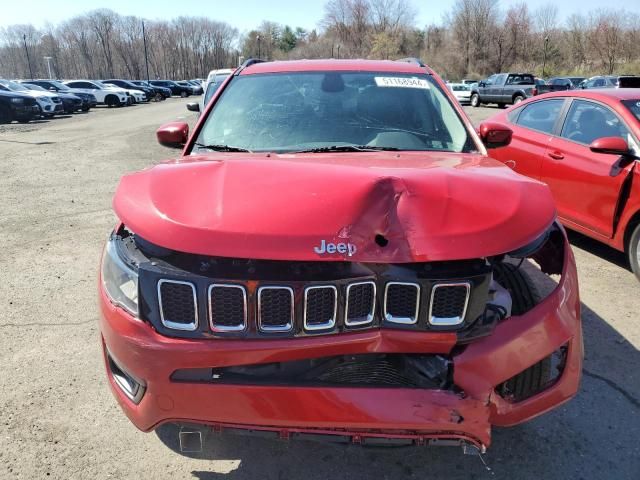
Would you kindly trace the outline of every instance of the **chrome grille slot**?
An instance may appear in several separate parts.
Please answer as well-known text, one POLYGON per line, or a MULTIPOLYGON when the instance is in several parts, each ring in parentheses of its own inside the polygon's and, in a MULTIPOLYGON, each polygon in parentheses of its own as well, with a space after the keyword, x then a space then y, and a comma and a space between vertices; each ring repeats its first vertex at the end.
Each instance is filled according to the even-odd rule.
POLYGON ((360 282, 349 284, 346 291, 345 322, 345 326, 357 326, 369 324, 373 321, 375 312, 376 288, 375 282, 371 281, 360 282))
POLYGON ((208 290, 209 314, 210 328, 216 332, 236 332, 245 330, 247 326, 247 296, 245 288, 243 286, 231 284, 211 284, 208 290))
POLYGON ((388 282, 385 287, 384 306, 384 316, 386 321, 399 324, 414 324, 417 322, 419 307, 420 287, 417 283, 403 282, 388 282))
POLYGON ((261 331, 266 332, 284 332, 289 331, 293 328, 294 310, 294 294, 293 289, 289 287, 273 286, 266 286, 258 288, 258 326, 261 331))
POLYGON ((195 331, 198 326, 197 301, 195 284, 188 282, 173 280, 162 279, 158 281, 157 288, 161 322, 165 327, 176 330, 195 331))
POLYGON ((337 290, 335 286, 310 286, 305 289, 304 308, 304 326, 305 330, 324 330, 332 328, 335 326, 337 311, 337 290))
POLYGON ((471 287, 468 282, 462 282, 460 283, 449 283, 437 284, 433 286, 431 293, 430 305, 428 318, 430 324, 440 326, 454 326, 462 323, 465 317, 469 299, 471 287))

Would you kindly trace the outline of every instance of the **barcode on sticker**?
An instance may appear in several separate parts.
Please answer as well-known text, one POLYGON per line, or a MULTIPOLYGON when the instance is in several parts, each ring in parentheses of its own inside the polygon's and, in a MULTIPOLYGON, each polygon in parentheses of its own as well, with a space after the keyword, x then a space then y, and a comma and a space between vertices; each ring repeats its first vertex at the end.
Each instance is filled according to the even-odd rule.
POLYGON ((408 88, 429 89, 430 87, 428 81, 424 79, 415 78, 399 77, 374 77, 375 82, 378 87, 393 87, 408 88))

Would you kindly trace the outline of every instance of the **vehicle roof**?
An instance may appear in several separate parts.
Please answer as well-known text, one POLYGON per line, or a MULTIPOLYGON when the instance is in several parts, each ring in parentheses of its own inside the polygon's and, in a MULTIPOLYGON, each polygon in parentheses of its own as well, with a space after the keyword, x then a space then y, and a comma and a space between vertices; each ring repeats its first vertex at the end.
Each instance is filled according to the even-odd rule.
POLYGON ((418 63, 401 61, 379 60, 370 60, 323 59, 319 60, 306 60, 280 61, 256 63, 241 70, 241 75, 268 73, 301 72, 306 71, 357 71, 380 72, 407 73, 425 74, 423 73, 433 74, 433 71, 428 67, 421 67, 418 63))
POLYGON ((571 90, 555 92, 544 94, 545 98, 556 97, 565 97, 569 96, 579 98, 590 98, 596 100, 606 101, 608 99, 627 100, 640 99, 640 88, 605 88, 601 89, 571 90))

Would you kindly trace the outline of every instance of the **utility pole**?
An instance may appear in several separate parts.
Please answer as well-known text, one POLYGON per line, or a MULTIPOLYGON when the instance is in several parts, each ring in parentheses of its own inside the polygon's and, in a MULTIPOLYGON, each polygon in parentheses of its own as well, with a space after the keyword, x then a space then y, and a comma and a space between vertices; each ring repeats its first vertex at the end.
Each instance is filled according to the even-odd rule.
POLYGON ((29 54, 26 41, 26 34, 23 34, 23 40, 26 54, 27 58, 30 76, 30 80, 34 78, 30 60, 29 54))
POLYGON ((145 30, 144 21, 142 21, 142 30, 143 38, 144 50, 145 58, 146 74, 147 82, 151 81, 149 75, 148 58, 147 46, 145 30))
POLYGON ((49 79, 53 79, 52 73, 51 70, 51 66, 50 62, 52 58, 53 57, 47 56, 45 56, 44 59, 45 59, 47 63, 48 73, 48 77, 49 79))
POLYGON ((547 48, 549 40, 549 38, 547 35, 544 39, 543 59, 542 77, 544 78, 545 76, 546 61, 547 53, 547 48))
POLYGON ((261 57, 261 52, 260 35, 257 35, 257 39, 258 51, 258 59, 262 58, 261 57))

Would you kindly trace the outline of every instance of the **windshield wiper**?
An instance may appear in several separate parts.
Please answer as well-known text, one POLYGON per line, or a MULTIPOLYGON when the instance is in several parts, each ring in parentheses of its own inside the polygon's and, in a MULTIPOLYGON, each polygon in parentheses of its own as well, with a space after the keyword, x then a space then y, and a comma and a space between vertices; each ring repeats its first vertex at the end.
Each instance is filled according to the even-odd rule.
POLYGON ((359 152, 382 151, 398 151, 400 148, 392 147, 375 146, 359 145, 332 145, 334 146, 329 146, 312 148, 298 151, 290 152, 288 153, 315 153, 338 152, 359 152))
POLYGON ((216 151, 227 152, 243 152, 252 153, 251 150, 245 148, 239 147, 220 144, 215 144, 209 145, 196 142, 195 146, 205 149, 216 151))

